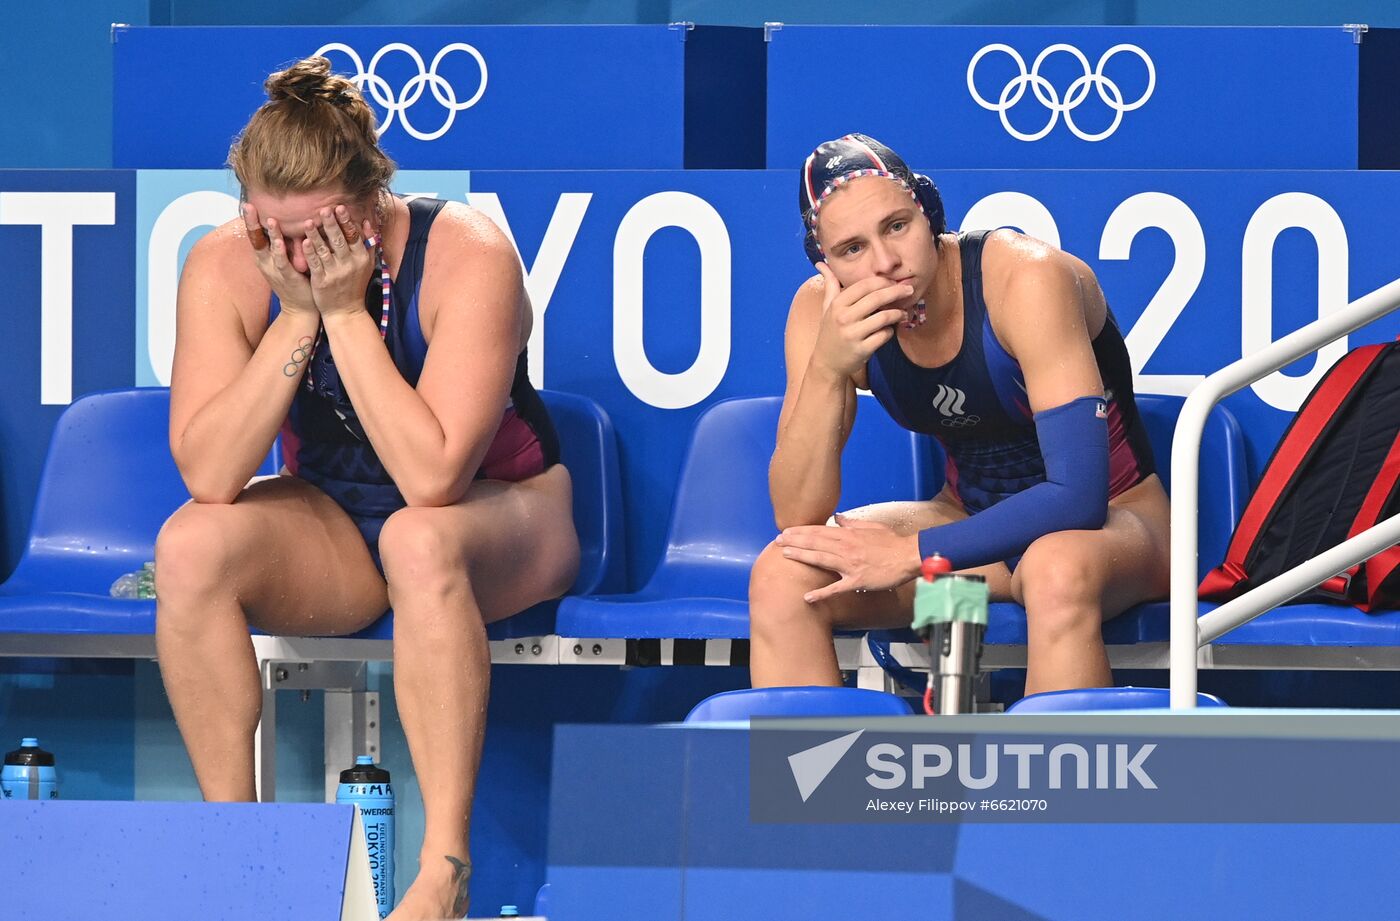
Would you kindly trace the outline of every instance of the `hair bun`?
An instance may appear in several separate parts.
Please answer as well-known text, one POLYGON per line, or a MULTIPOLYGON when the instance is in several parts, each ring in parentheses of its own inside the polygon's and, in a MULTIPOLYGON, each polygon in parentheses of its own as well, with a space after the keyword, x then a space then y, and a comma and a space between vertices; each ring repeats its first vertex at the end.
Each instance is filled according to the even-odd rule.
POLYGON ((341 106, 351 104, 356 92, 353 84, 348 79, 332 73, 330 61, 322 55, 303 59, 284 70, 271 74, 264 84, 269 100, 275 102, 292 99, 305 104, 322 101, 341 106))

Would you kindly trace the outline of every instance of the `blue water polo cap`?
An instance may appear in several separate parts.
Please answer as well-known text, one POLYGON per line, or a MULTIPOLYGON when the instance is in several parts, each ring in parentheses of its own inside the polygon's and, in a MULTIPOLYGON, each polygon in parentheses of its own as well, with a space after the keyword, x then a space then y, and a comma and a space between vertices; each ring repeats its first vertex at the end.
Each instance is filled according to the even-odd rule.
POLYGON ((815 264, 824 260, 816 234, 816 222, 822 205, 829 196, 848 182, 863 176, 882 176, 900 184, 918 204, 928 221, 935 237, 946 231, 946 220, 941 196, 930 177, 913 173, 901 157, 881 143, 863 134, 850 134, 819 145, 805 161, 800 178, 799 205, 805 228, 804 247, 809 259, 815 264))

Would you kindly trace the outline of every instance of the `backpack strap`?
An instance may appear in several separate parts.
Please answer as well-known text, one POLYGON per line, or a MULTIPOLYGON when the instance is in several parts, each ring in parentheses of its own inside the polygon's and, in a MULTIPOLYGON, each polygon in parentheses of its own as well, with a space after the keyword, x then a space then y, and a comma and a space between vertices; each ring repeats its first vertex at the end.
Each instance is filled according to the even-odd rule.
MULTIPOLYGON (((1379 521, 1400 480, 1400 435, 1397 435, 1348 532, 1348 539, 1356 536, 1373 526, 1379 521)), ((1369 612, 1376 603, 1378 594, 1383 583, 1400 564, 1400 545, 1386 549, 1347 571, 1348 579, 1352 578, 1364 565, 1366 581, 1366 597, 1357 603, 1359 608, 1369 612)))
POLYGON ((1271 517, 1279 500, 1322 433, 1336 416, 1337 411, 1390 345, 1390 343, 1360 347, 1350 351, 1330 370, 1310 395, 1285 432, 1244 512, 1232 538, 1223 564, 1209 573, 1201 583, 1199 593, 1202 598, 1227 596, 1249 578, 1244 566, 1247 557, 1259 535, 1271 517))
POLYGON ((1368 590, 1368 597, 1356 606, 1369 614, 1376 608, 1389 609, 1393 602, 1380 597, 1383 586, 1400 565, 1400 545, 1387 549, 1369 559, 1365 565, 1368 590))

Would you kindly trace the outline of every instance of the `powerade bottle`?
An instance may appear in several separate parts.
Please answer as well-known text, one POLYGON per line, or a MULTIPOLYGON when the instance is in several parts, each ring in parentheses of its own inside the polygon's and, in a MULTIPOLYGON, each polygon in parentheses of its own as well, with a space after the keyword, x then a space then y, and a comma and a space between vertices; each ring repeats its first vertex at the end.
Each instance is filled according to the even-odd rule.
POLYGON ((357 756, 355 766, 341 772, 336 799, 337 804, 351 804, 359 806, 366 835, 371 870, 379 915, 381 919, 388 915, 394 904, 394 889, 395 803, 389 771, 375 765, 372 756, 357 756))
POLYGON ((39 748, 37 737, 27 737, 22 739, 20 748, 5 754, 3 767, 0 771, 0 796, 7 800, 54 800, 59 798, 54 755, 39 748))

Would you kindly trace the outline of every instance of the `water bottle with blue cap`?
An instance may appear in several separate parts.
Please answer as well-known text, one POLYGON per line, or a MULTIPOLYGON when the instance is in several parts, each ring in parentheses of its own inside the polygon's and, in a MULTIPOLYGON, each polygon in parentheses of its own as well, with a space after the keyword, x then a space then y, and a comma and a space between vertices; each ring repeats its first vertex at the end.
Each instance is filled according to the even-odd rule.
POLYGON ((40 748, 37 737, 24 737, 19 749, 6 753, 0 775, 0 797, 6 800, 55 800, 59 798, 55 761, 53 754, 40 748))
POLYGON ((336 799, 337 804, 351 804, 359 806, 368 846, 370 865, 379 916, 385 918, 394 906, 394 879, 395 801, 389 771, 375 765, 372 756, 357 756, 355 766, 341 772, 336 799))

